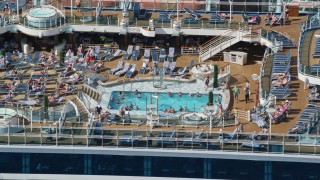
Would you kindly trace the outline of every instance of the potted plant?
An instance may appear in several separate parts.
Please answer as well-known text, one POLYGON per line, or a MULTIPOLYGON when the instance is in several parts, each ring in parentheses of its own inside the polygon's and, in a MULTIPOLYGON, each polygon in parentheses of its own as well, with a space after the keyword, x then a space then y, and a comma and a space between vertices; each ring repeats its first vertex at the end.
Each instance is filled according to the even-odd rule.
POLYGON ((213 93, 211 90, 208 95, 208 105, 213 105, 213 93))
POLYGON ((44 120, 47 120, 48 118, 48 108, 49 102, 47 94, 44 94, 43 99, 44 97, 43 103, 44 112, 43 110, 44 113, 44 120))
POLYGON ((66 51, 65 53, 65 51, 61 51, 60 54, 60 66, 64 66, 65 62, 66 51))
POLYGON ((213 66, 214 73, 213 71, 213 87, 214 89, 219 87, 218 80, 218 66, 219 65, 215 64, 213 66))

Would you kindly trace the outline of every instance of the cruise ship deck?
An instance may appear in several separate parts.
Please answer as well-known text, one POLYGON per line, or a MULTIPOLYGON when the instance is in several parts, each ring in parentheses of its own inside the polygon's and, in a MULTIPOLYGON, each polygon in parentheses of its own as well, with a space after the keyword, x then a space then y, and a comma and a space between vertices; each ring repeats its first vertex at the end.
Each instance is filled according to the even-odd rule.
MULTIPOLYGON (((4 173, 67 174, 145 176, 200 178, 262 179, 296 179, 317 179, 320 175, 313 169, 319 162, 319 116, 320 112, 318 50, 319 12, 294 13, 297 3, 276 3, 271 7, 260 4, 261 11, 250 10, 254 4, 247 5, 249 12, 227 9, 232 6, 236 9, 243 6, 240 2, 227 3, 223 1, 213 9, 213 4, 181 2, 177 3, 138 2, 80 1, 81 7, 75 9, 76 1, 52 1, 35 2, 15 1, 7 7, 5 2, 0 2, 4 9, 0 21, 0 38, 3 43, 0 47, 1 85, 0 114, 0 158, 7 167, 0 165, 4 173), (307 173, 293 172, 288 168, 299 165, 307 167, 307 173), (272 11, 276 19, 265 20, 265 14, 272 11), (254 168, 240 168, 241 164, 258 167, 256 177, 254 168), (65 158, 68 162, 61 163, 61 168, 56 165, 65 158), (289 18, 284 8, 290 8, 289 18), (227 167, 235 161, 233 170, 227 167), (281 172, 277 169, 284 166, 288 167, 281 172), (165 167, 166 161, 171 162, 170 167, 165 167), (15 169, 15 162, 23 162, 15 169), (240 94, 236 99, 237 87, 240 94), (250 97, 246 101, 246 91, 250 97)), ((302 7, 312 7, 307 3, 302 7)))

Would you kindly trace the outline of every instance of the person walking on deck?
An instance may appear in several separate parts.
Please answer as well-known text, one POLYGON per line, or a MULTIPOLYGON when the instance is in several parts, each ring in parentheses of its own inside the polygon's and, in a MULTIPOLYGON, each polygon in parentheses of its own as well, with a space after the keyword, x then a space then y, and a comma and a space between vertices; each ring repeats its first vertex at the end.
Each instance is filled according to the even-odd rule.
POLYGON ((245 87, 244 89, 245 93, 245 100, 247 104, 249 101, 250 91, 249 87, 245 87))

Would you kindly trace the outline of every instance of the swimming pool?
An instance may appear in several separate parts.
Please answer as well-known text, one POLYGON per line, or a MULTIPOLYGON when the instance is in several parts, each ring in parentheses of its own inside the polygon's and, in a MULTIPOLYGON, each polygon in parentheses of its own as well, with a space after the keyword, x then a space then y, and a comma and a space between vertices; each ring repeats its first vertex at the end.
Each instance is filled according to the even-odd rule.
MULTIPOLYGON (((158 96, 159 111, 164 111, 165 108, 169 109, 171 105, 177 112, 181 106, 183 108, 187 107, 189 112, 203 112, 203 106, 207 105, 208 99, 208 94, 201 94, 200 98, 195 95, 191 96, 187 93, 183 93, 180 97, 178 93, 171 93, 171 96, 168 95, 168 93, 161 92, 156 94, 158 96)), ((124 100, 120 96, 120 91, 113 91, 111 95, 109 100, 108 107, 112 106, 112 109, 118 109, 125 105, 129 106, 131 102, 133 106, 133 111, 138 105, 138 110, 146 110, 146 103, 151 104, 156 104, 156 99, 151 97, 156 93, 150 92, 140 92, 142 96, 138 97, 135 94, 135 92, 127 91, 124 92, 124 100), (152 103, 151 101, 152 98, 152 103)), ((213 99, 216 100, 218 95, 214 93, 213 99)))

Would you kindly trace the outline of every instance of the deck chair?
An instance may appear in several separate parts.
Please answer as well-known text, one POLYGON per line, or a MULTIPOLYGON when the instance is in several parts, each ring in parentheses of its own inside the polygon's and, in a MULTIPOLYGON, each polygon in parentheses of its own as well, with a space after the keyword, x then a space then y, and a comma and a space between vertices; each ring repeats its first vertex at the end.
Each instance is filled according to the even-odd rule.
POLYGON ((166 51, 166 49, 162 48, 161 47, 159 58, 160 62, 164 62, 167 56, 166 51))
POLYGON ((148 59, 149 61, 150 57, 150 52, 151 50, 149 49, 145 49, 144 54, 143 60, 144 59, 148 59))
POLYGON ((165 61, 163 64, 162 68, 163 70, 163 74, 165 74, 169 67, 169 61, 165 61))
POLYGON ((133 64, 128 72, 126 72, 125 77, 130 78, 131 78, 134 72, 135 72, 136 64, 133 64))
POLYGON ((127 51, 126 50, 126 54, 123 55, 122 58, 122 59, 127 60, 129 59, 133 52, 133 46, 131 45, 129 45, 127 51))
POLYGON ((147 62, 143 62, 142 66, 139 71, 140 74, 145 74, 147 70, 148 66, 148 63, 147 62))
POLYGON ((105 59, 105 60, 110 61, 115 58, 119 56, 122 51, 122 50, 119 49, 117 50, 116 51, 113 55, 108 55, 105 59))
POLYGON ((175 51, 174 47, 171 47, 170 46, 168 55, 167 60, 171 62, 172 62, 174 58, 174 51, 175 51))
POLYGON ((94 49, 94 55, 97 60, 97 56, 101 53, 100 52, 101 47, 99 46, 95 46, 94 49))
POLYGON ((115 75, 120 77, 120 76, 128 71, 131 66, 131 64, 129 63, 125 63, 124 68, 121 70, 115 73, 115 75))
POLYGON ((187 14, 189 14, 196 19, 200 18, 202 16, 200 14, 196 13, 196 12, 189 9, 190 8, 185 7, 184 10, 185 10, 187 14))
POLYGON ((131 59, 137 61, 140 54, 140 46, 136 46, 133 54, 131 58, 133 58, 131 59))
POLYGON ((188 66, 181 68, 175 73, 173 73, 172 72, 171 77, 180 76, 184 75, 185 71, 186 73, 187 67, 188 66))
POLYGON ((37 64, 40 58, 40 51, 35 51, 34 54, 33 63, 36 64, 37 64))
POLYGON ((152 61, 154 62, 158 62, 159 60, 157 50, 153 50, 151 51, 152 55, 152 61))
POLYGON ((96 59, 100 60, 105 57, 111 53, 111 49, 109 48, 108 48, 102 53, 97 55, 96 58, 96 59))
POLYGON ((191 61, 187 67, 186 65, 187 69, 186 68, 187 72, 189 70, 195 65, 196 61, 197 60, 191 60, 191 61))
POLYGON ((6 55, 6 60, 8 63, 7 64, 9 65, 13 63, 12 57, 12 53, 10 52, 9 51, 6 55))
MULTIPOLYGON (((176 66, 176 62, 171 62, 168 69, 167 69, 165 73, 168 74, 170 74, 170 76, 173 72, 176 66)), ((167 62, 168 62, 168 61, 167 60, 167 62)))
POLYGON ((115 67, 110 70, 110 74, 114 74, 115 72, 121 70, 123 67, 123 61, 119 61, 116 67, 115 67))
POLYGON ((154 61, 156 62, 153 62, 153 67, 151 71, 150 72, 151 75, 157 75, 159 71, 159 65, 158 61, 154 61))

